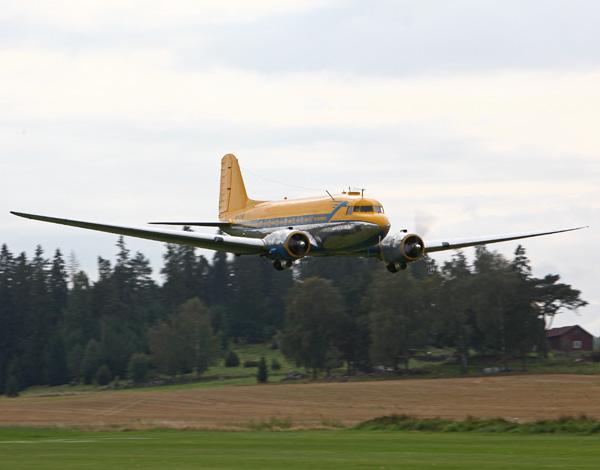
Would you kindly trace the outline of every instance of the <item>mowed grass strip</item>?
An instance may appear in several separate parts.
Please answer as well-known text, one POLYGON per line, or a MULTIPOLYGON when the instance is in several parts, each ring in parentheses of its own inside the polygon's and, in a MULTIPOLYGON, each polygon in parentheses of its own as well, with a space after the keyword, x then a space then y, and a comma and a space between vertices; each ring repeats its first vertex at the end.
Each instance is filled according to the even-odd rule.
POLYGON ((488 434, 367 431, 342 430, 336 431, 234 432, 183 431, 167 430, 124 432, 90 432, 65 430, 2 429, 0 433, 0 461, 3 468, 14 470, 43 468, 47 470, 94 469, 195 469, 199 468, 222 469, 389 469, 393 468, 412 469, 436 468, 453 469, 543 469, 548 468, 597 469, 600 458, 600 439, 591 436, 488 434))

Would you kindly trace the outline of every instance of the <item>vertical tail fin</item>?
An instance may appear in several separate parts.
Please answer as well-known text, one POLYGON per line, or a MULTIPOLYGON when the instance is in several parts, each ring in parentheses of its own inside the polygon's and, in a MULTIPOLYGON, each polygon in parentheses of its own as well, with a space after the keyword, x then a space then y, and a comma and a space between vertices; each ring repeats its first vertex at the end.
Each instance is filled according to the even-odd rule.
POLYGON ((220 195, 219 202, 219 217, 223 218, 229 213, 251 206, 253 201, 248 198, 237 158, 232 154, 227 154, 222 158, 221 165, 220 195))

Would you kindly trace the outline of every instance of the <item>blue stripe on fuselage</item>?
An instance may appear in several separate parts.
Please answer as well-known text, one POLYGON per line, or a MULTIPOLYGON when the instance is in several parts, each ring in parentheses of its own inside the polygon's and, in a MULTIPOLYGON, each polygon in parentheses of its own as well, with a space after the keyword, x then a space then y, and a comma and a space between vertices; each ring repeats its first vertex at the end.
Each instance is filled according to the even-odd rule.
POLYGON ((304 225, 324 223, 330 222, 334 215, 342 208, 347 206, 349 202, 345 201, 338 204, 329 214, 315 214, 264 219, 250 220, 239 220, 234 222, 234 223, 254 228, 283 227, 298 225, 304 225))

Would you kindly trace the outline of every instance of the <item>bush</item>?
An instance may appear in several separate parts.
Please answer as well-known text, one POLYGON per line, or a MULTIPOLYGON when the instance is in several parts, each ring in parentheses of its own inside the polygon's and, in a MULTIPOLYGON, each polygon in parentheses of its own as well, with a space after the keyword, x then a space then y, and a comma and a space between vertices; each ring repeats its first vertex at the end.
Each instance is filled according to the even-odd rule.
POLYGON ((225 358, 225 367, 238 367, 240 364, 240 360, 238 355, 233 351, 228 351, 228 352, 225 358))
POLYGON ((272 359, 271 364, 271 370, 273 371, 277 371, 281 369, 281 364, 276 360, 278 359, 272 359))
POLYGON ((268 369, 265 357, 261 357, 258 367, 257 373, 256 378, 257 376, 257 382, 260 383, 267 383, 268 379, 268 369))
POLYGON ((566 433, 587 435, 600 433, 600 422, 584 415, 577 417, 562 417, 558 419, 520 423, 500 418, 487 419, 470 417, 464 420, 459 421, 437 418, 416 418, 404 415, 392 415, 372 419, 359 424, 355 427, 362 430, 413 431, 448 432, 521 433, 526 434, 559 433, 566 433))
POLYGON ((6 396, 11 397, 17 397, 19 394, 19 385, 17 377, 14 375, 10 375, 6 382, 5 391, 6 396))
POLYGON ((100 366, 95 375, 95 380, 98 385, 103 386, 107 385, 111 382, 112 378, 112 374, 110 368, 105 364, 100 366))
POLYGON ((259 361, 251 360, 246 360, 245 362, 244 360, 243 366, 244 368, 248 368, 259 367, 259 361))
POLYGON ((142 382, 146 380, 150 366, 150 359, 148 355, 141 353, 135 353, 131 355, 128 365, 128 378, 137 384, 142 382))

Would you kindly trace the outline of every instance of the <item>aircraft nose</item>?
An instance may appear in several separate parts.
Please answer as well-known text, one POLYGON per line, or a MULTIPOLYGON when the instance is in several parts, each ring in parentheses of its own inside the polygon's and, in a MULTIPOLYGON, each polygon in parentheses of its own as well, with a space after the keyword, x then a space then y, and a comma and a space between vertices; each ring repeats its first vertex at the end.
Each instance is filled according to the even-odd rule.
POLYGON ((388 229, 390 228, 390 223, 386 216, 382 215, 380 215, 379 217, 378 215, 376 222, 381 228, 388 229))
POLYGON ((385 215, 380 215, 376 218, 375 222, 384 233, 387 234, 391 226, 390 222, 389 221, 385 215))

